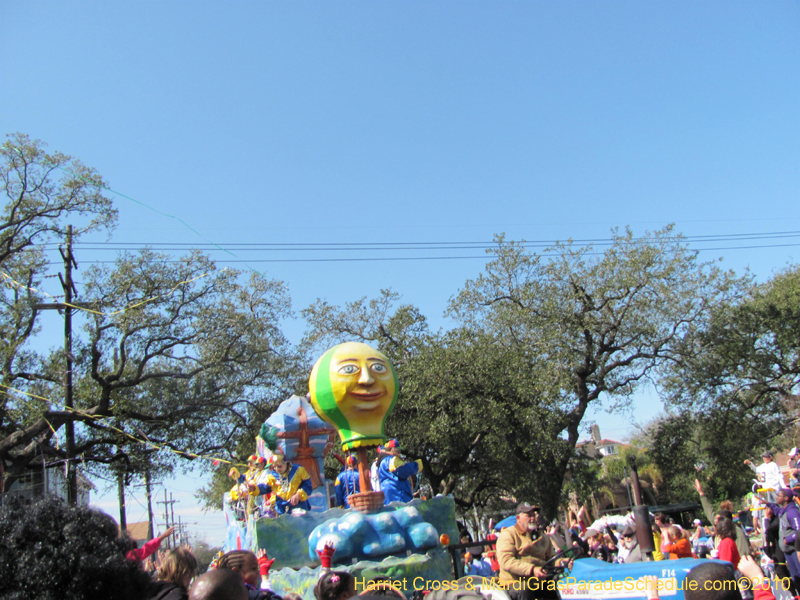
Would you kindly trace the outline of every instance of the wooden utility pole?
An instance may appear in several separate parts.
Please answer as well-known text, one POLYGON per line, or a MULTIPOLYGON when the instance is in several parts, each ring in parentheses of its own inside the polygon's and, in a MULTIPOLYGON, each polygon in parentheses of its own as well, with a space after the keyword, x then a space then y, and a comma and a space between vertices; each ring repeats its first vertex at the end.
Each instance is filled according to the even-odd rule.
MULTIPOLYGON (((171 526, 175 527, 174 514, 174 510, 172 507, 176 501, 172 499, 172 494, 170 494, 170 501, 167 500, 167 490, 165 486, 164 493, 164 502, 157 502, 157 504, 164 504, 164 510, 165 532, 171 526)), ((172 535, 167 540, 167 547, 172 549, 172 535)))
MULTIPOLYGON (((65 340, 64 345, 66 357, 66 369, 64 373, 65 399, 64 404, 66 409, 69 413, 73 408, 73 365, 74 359, 72 353, 72 317, 73 293, 77 296, 72 277, 72 271, 73 267, 77 268, 77 263, 74 258, 72 250, 72 241, 73 231, 71 225, 67 225, 66 238, 66 246, 59 248, 65 267, 64 278, 59 272, 59 276, 65 295, 65 303, 37 304, 33 308, 44 310, 51 309, 64 310, 65 324, 65 340)), ((77 475, 75 461, 74 421, 71 418, 66 421, 66 442, 65 447, 67 471, 67 500, 69 504, 77 504, 77 475)))
POLYGON ((145 471, 145 483, 148 517, 148 529, 147 538, 148 540, 153 539, 154 536, 153 521, 152 498, 151 489, 150 473, 149 458, 148 460, 148 464, 145 471))
POLYGON ((125 494, 124 477, 124 473, 120 472, 118 475, 118 488, 119 500, 120 522, 120 528, 122 532, 127 532, 126 507, 125 494))
MULTIPOLYGON (((61 283, 65 293, 65 349, 66 357, 65 386, 65 406, 68 412, 73 410, 73 368, 72 341, 72 306, 74 286, 72 278, 72 266, 78 267, 72 252, 72 225, 67 225, 67 231, 66 250, 61 250, 65 266, 65 276, 61 283)), ((75 454, 74 443, 74 421, 70 419, 66 424, 67 483, 68 504, 77 504, 77 475, 74 460, 75 454)))
MULTIPOLYGON (((175 527, 174 508, 174 503, 177 502, 173 499, 173 495, 174 494, 170 493, 170 502, 171 520, 172 526, 175 527)), ((172 549, 172 544, 173 536, 170 536, 168 543, 168 547, 172 549)))

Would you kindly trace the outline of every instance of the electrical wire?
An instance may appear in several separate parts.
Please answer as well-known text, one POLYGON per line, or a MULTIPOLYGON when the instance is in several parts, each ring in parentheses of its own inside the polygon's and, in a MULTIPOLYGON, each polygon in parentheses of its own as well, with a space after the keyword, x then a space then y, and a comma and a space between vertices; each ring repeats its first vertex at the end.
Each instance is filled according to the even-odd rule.
MULTIPOLYGON (((233 244, 221 245, 207 238, 180 217, 166 213, 130 196, 114 190, 72 170, 59 164, 45 160, 45 164, 49 164, 56 168, 92 185, 135 203, 162 216, 175 220, 202 239, 214 249, 225 253, 238 259, 238 255, 225 247, 235 245, 233 244)), ((221 260, 217 262, 234 263, 244 263, 250 270, 263 275, 260 271, 250 266, 250 262, 259 263, 292 262, 339 262, 362 261, 397 260, 407 261, 418 260, 456 260, 486 258, 482 256, 459 256, 457 257, 400 257, 392 259, 380 258, 336 259, 273 259, 249 261, 245 260, 221 260)), ((800 244, 785 245, 740 246, 734 247, 698 249, 698 251, 734 250, 779 247, 792 247, 800 244)), ((10 146, 22 157, 24 162, 24 154, 20 148, 10 146)), ((105 264, 111 263, 115 261, 88 261, 93 264, 105 264)), ((596 242, 601 245, 610 243, 608 242, 596 242)), ((712 222, 720 222, 724 220, 712 220, 712 222)), ((164 261, 170 263, 180 261, 164 261)), ((709 241, 696 239, 695 241, 709 241)), ((52 266, 54 262, 47 265, 52 266)), ((714 239, 722 239, 718 237, 714 239)))
MULTIPOLYGON (((290 242, 244 242, 226 243, 225 246, 234 247, 241 251, 282 251, 287 249, 304 251, 323 250, 405 250, 462 249, 491 248, 498 244, 494 241, 427 241, 423 242, 290 242)), ((83 250, 115 251, 146 248, 167 251, 184 248, 194 248, 202 250, 214 250, 218 245, 212 246, 173 242, 158 242, 150 244, 143 242, 112 242, 106 243, 76 242, 74 246, 83 250)), ((681 237, 681 241, 688 243, 695 243, 717 241, 746 241, 800 237, 800 231, 777 231, 750 233, 718 234, 707 234, 681 237)), ((612 245, 616 241, 612 238, 584 238, 570 240, 574 244, 612 245)), ((559 240, 521 240, 515 243, 525 247, 548 247, 559 243, 559 240)), ((638 241, 659 240, 653 236, 641 236, 638 241)), ((46 249, 56 250, 60 245, 47 244, 46 249)))
MULTIPOLYGON (((448 242, 434 241, 420 242, 362 242, 300 243, 296 242, 278 243, 248 243, 238 242, 224 245, 237 247, 238 252, 331 252, 481 250, 488 251, 483 255, 409 256, 326 257, 308 258, 281 258, 221 259, 216 262, 229 264, 242 263, 309 263, 385 261, 472 260, 482 259, 487 260, 492 258, 491 250, 497 246, 497 242, 465 241, 448 242)), ((800 247, 800 243, 753 244, 747 242, 774 240, 785 240, 800 237, 800 230, 725 234, 705 234, 693 236, 683 236, 680 241, 696 252, 793 247, 800 247), (708 247, 693 247, 694 244, 744 242, 743 244, 708 247)), ((123 242, 106 244, 88 243, 75 245, 83 251, 122 251, 146 248, 168 252, 192 248, 214 252, 220 245, 199 246, 190 243, 160 242, 156 247, 140 242, 123 242)), ((558 240, 516 241, 516 245, 526 248, 542 248, 556 256, 570 250, 565 247, 561 252, 551 247, 558 244, 558 240)), ((609 247, 617 242, 612 238, 583 238, 571 240, 571 244, 586 244, 595 247, 609 247)), ((116 260, 87 260, 91 264, 114 264, 116 260)), ((643 236, 636 239, 640 242, 659 241, 655 236, 643 236)), ((584 255, 595 256, 603 253, 588 251, 584 255)), ((166 259, 162 263, 179 263, 182 261, 166 259)), ((48 266, 54 266, 60 263, 52 262, 48 266)))
MULTIPOLYGON (((490 260, 494 258, 491 254, 473 256, 440 256, 418 257, 374 257, 352 258, 317 258, 295 259, 265 259, 231 260, 223 259, 215 261, 220 264, 255 263, 317 263, 340 262, 359 262, 372 261, 377 262, 388 261, 392 262, 442 260, 472 260, 479 259, 490 260)), ((800 247, 800 243, 795 244, 785 244, 734 246, 690 249, 699 252, 707 252, 725 250, 763 249, 768 248, 800 247)), ((116 264, 115 260, 86 260, 82 262, 90 264, 116 264)), ((582 256, 602 256, 604 252, 583 252, 582 256)), ((158 261, 165 264, 177 264, 183 261, 177 260, 158 261)), ((58 266, 59 262, 48 263, 48 266, 58 266)), ((565 253, 557 253, 554 255, 562 255, 565 253)))

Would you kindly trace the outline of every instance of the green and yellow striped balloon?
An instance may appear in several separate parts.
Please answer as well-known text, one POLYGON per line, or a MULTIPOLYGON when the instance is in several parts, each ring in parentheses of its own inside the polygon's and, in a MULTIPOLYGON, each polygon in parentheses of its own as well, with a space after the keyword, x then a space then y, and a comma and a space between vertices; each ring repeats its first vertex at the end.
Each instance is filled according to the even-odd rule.
POLYGON ((385 442, 384 425, 387 416, 395 404, 399 388, 396 372, 392 364, 384 354, 363 343, 349 342, 330 348, 317 362, 312 370, 309 382, 311 403, 319 416, 338 430, 345 451, 360 447, 376 446, 385 442))

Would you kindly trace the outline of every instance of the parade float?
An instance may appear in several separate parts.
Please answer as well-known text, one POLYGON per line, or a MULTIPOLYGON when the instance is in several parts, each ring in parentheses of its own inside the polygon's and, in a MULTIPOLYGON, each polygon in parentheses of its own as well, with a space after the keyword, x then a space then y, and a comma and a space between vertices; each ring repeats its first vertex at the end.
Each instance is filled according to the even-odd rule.
MULTIPOLYGON (((294 396, 285 401, 265 422, 256 441, 257 452, 247 473, 230 470, 236 485, 225 495, 224 508, 229 527, 224 550, 265 550, 274 561, 269 580, 278 595, 292 591, 310 600, 322 568, 318 553, 333 546, 332 569, 347 571, 363 582, 379 576, 407 582, 408 589, 422 589, 453 577, 450 556, 441 543, 458 537, 453 499, 445 497, 384 505, 384 493, 372 489, 369 471, 369 453, 385 441, 385 420, 397 400, 399 386, 395 369, 386 356, 365 344, 350 342, 330 348, 317 362, 310 375, 308 399, 294 396), (258 484, 276 461, 285 461, 300 473, 307 473, 309 493, 298 490, 300 499, 307 495, 306 510, 287 505, 286 514, 276 514, 274 499, 258 491, 271 488, 258 484), (323 458, 337 447, 357 457, 360 491, 349 495, 350 509, 330 508, 330 490, 324 477, 323 458)), ((280 474, 272 473, 273 488, 280 474)))
MULTIPOLYGON (((229 527, 225 550, 245 549, 256 551, 263 548, 274 561, 268 580, 276 594, 298 593, 306 600, 314 600, 313 589, 323 570, 319 556, 333 548, 331 569, 350 572, 357 580, 357 589, 379 576, 391 578, 409 597, 418 590, 468 589, 497 600, 508 600, 508 593, 493 581, 470 576, 454 581, 460 575, 454 552, 473 544, 447 544, 458 537, 453 499, 444 497, 384 505, 384 493, 371 489, 368 452, 385 441, 384 423, 396 400, 399 386, 393 366, 384 355, 364 344, 346 343, 332 348, 320 358, 311 373, 308 398, 291 397, 263 424, 256 442, 257 450, 245 475, 231 469, 236 484, 224 498, 229 527), (337 447, 358 457, 359 491, 349 494, 352 509, 329 508, 331 494, 324 477, 323 458, 337 447), (292 464, 286 473, 303 473, 307 491, 298 492, 304 509, 284 508, 287 514, 277 514, 269 496, 254 491, 275 463, 292 464)), ((587 557, 575 562, 570 572, 559 560, 581 558, 578 545, 562 551, 544 566, 561 599, 645 600, 647 577, 658 577, 660 597, 682 600, 686 576, 704 560, 686 558, 672 561, 611 564, 587 557)), ((653 552, 653 541, 648 511, 641 501, 636 470, 633 464, 637 538, 643 551, 653 552)), ((784 600, 787 592, 775 584, 775 594, 784 600)), ((280 479, 273 472, 272 485, 280 479)))

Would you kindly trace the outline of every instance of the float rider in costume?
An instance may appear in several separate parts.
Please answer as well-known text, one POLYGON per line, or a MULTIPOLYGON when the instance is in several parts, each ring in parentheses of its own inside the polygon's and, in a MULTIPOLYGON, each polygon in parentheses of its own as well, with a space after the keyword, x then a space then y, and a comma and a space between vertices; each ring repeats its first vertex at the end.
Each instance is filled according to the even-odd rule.
POLYGON ((311 507, 308 498, 312 491, 312 483, 309 474, 302 466, 293 464, 285 460, 283 455, 273 454, 269 460, 269 468, 265 483, 250 483, 248 487, 249 493, 253 496, 265 495, 272 491, 271 502, 278 514, 290 513, 297 508, 309 511, 311 507))
POLYGON ((247 460, 247 469, 244 473, 240 473, 236 467, 231 468, 227 475, 236 482, 229 492, 234 511, 238 520, 245 520, 245 509, 244 502, 248 496, 248 488, 253 479, 256 474, 256 464, 259 457, 255 455, 250 455, 247 460))
MULTIPOLYGON (((275 516, 271 503, 271 499, 270 495, 264 496, 259 495, 258 497, 253 497, 254 501, 250 511, 254 513, 259 512, 261 516, 275 516)), ((250 481, 256 485, 263 484, 267 484, 267 480, 269 475, 269 470, 265 468, 267 463, 264 457, 258 456, 255 466, 255 471, 250 481)))
POLYGON ((396 439, 391 439, 382 449, 389 454, 382 459, 378 468, 380 483, 380 488, 385 497, 384 504, 387 505, 391 502, 396 501, 405 503, 413 500, 413 491, 409 478, 413 475, 419 473, 423 467, 420 459, 410 463, 405 463, 401 458, 401 449, 399 443, 396 439))
POLYGON ((345 509, 350 508, 348 498, 351 494, 360 493, 360 477, 356 468, 358 461, 354 455, 349 455, 346 459, 345 465, 342 470, 338 475, 335 482, 336 505, 345 509))
POLYGON ((259 457, 256 455, 250 455, 247 460, 247 469, 244 473, 240 473, 239 470, 234 467, 230 469, 228 475, 237 482, 231 490, 231 496, 233 500, 237 500, 246 494, 248 484, 252 482, 257 472, 257 462, 259 457), (239 487, 243 485, 245 487, 239 487))

